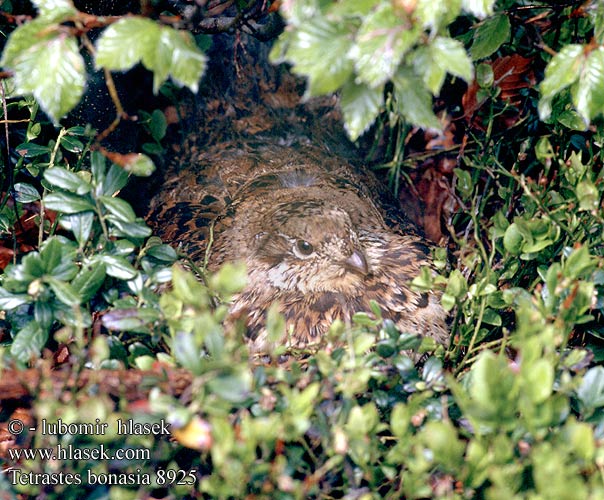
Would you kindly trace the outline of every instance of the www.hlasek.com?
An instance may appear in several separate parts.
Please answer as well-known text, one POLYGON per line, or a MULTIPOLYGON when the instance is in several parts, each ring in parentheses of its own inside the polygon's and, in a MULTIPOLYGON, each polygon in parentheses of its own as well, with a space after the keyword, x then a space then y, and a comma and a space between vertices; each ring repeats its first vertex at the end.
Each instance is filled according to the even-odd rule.
MULTIPOLYGON (((4 471, 12 485, 78 485, 83 483, 109 485, 152 485, 165 486, 175 484, 193 485, 196 481, 196 470, 160 469, 150 473, 138 468, 134 471, 121 473, 96 473, 88 469, 85 474, 60 472, 48 473, 25 471, 17 467, 10 467, 4 471)), ((150 450, 146 449, 125 448, 108 451, 103 444, 93 447, 80 447, 70 444, 65 446, 59 443, 54 448, 8 448, 6 457, 13 463, 18 463, 22 460, 33 461, 62 461, 121 460, 144 461, 151 460, 150 450)), ((27 428, 33 432, 37 430, 43 435, 68 435, 79 436, 106 435, 109 424, 96 419, 95 423, 65 423, 60 419, 55 422, 49 422, 42 418, 40 430, 35 427, 27 428)), ((115 422, 117 435, 170 435, 170 426, 164 420, 154 423, 143 423, 119 419, 115 422)), ((22 420, 14 419, 8 422, 8 431, 15 436, 27 430, 22 420)))

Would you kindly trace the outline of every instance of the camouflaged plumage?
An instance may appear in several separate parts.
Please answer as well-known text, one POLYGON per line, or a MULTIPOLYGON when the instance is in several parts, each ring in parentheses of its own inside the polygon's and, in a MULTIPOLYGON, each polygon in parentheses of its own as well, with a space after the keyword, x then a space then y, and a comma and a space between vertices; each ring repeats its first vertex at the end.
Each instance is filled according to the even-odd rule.
POLYGON ((211 231, 212 243, 207 255, 210 271, 228 261, 243 260, 247 265, 249 281, 246 289, 235 297, 230 310, 234 317, 245 317, 252 349, 261 352, 267 349, 265 325, 267 309, 276 301, 286 319, 289 336, 282 341, 294 347, 304 347, 320 341, 336 317, 348 322, 354 312, 370 310, 370 300, 375 300, 381 307, 384 318, 390 318, 402 330, 433 337, 439 344, 448 341, 446 315, 435 293, 421 293, 411 290, 410 283, 424 265, 430 266, 430 247, 388 198, 372 175, 325 149, 309 144, 281 144, 277 138, 242 144, 222 143, 200 152, 190 145, 185 162, 176 164, 162 191, 152 202, 148 220, 166 242, 181 246, 193 259, 203 264, 211 231))

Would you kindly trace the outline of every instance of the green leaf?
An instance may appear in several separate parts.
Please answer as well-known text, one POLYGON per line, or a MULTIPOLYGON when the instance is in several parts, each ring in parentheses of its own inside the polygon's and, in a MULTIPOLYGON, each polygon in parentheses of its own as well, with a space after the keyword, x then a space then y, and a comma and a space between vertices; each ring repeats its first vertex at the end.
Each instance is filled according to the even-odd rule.
POLYGON ((155 166, 152 160, 147 156, 143 154, 139 153, 130 155, 129 161, 124 164, 123 167, 125 171, 134 175, 143 177, 147 177, 151 175, 155 170, 155 166))
POLYGON ((43 300, 37 300, 34 305, 34 319, 43 330, 49 330, 52 325, 54 318, 54 304, 51 305, 51 302, 43 300))
POLYGON ((396 403, 394 407, 391 414, 391 428, 393 433, 397 438, 401 438, 405 436, 409 427, 411 416, 408 407, 400 403, 396 403))
POLYGON ((90 237, 94 223, 95 217, 92 212, 82 212, 77 214, 63 215, 60 219, 60 224, 66 229, 73 233, 78 243, 81 247, 87 242, 90 237))
POLYGON ((149 324, 159 319, 159 312, 150 308, 131 308, 127 309, 115 309, 104 314, 102 318, 103 326, 109 330, 116 331, 147 331, 149 324))
POLYGON ((402 116, 412 124, 425 128, 442 129, 441 125, 437 118, 434 114, 432 108, 432 96, 426 88, 421 80, 416 76, 407 68, 403 68, 394 78, 394 92, 397 107, 402 116))
POLYGON ((79 305, 82 301, 81 297, 74 289, 71 284, 60 280, 52 276, 45 276, 44 281, 48 283, 59 301, 69 306, 74 306, 79 305))
POLYGON ((60 145, 67 151, 78 154, 82 152, 84 148, 84 144, 78 138, 72 137, 68 135, 64 135, 61 139, 60 145))
POLYGON ((540 404, 546 401, 552 393, 554 378, 554 369, 550 361, 545 359, 537 359, 527 369, 525 375, 526 382, 525 387, 526 393, 534 404, 540 404))
POLYGON ((589 53, 581 69, 579 80, 571 89, 572 101, 577 111, 583 118, 587 124, 590 120, 604 112, 604 48, 600 47, 589 53))
POLYGON ((467 82, 471 81, 473 77, 473 65, 461 42, 447 37, 437 37, 430 46, 430 49, 433 54, 434 60, 442 69, 453 75, 461 78, 467 82))
POLYGON ((52 28, 48 22, 36 20, 17 28, 10 36, 0 64, 14 71, 14 79, 17 92, 25 94, 32 93, 46 112, 55 122, 74 107, 79 102, 84 91, 86 76, 84 61, 79 52, 77 40, 52 28))
POLYGON ((429 46, 421 46, 414 51, 412 60, 414 72, 421 77, 425 85, 433 95, 439 94, 446 77, 446 70, 434 61, 434 56, 429 46))
POLYGON ((157 245, 150 248, 146 251, 146 254, 152 257, 165 262, 172 263, 177 260, 177 255, 175 250, 171 246, 164 244, 160 244, 162 245, 157 245))
POLYGON ((136 218, 134 211, 129 203, 119 198, 112 197, 108 196, 100 196, 99 199, 105 208, 118 219, 125 222, 133 222, 136 218))
POLYGON ((510 254, 515 255, 519 255, 522 251, 522 246, 524 242, 524 237, 518 227, 516 223, 511 223, 508 227, 505 232, 503 241, 504 247, 510 254))
POLYGON ((472 376, 469 393, 479 409, 479 415, 486 420, 502 421, 515 418, 515 407, 513 403, 517 393, 516 377, 507 366, 506 360, 494 354, 490 351, 483 351, 474 364, 471 371, 472 376))
POLYGON ((239 369, 232 374, 219 376, 208 381, 208 387, 213 393, 225 400, 234 403, 239 403, 244 401, 250 396, 252 378, 250 372, 244 369, 239 369))
POLYGON ((422 441, 425 447, 429 449, 434 455, 434 459, 439 465, 447 470, 452 471, 456 470, 463 461, 464 445, 458 438, 457 432, 451 421, 441 422, 432 421, 427 423, 421 433, 422 441))
POLYGON ((107 215, 107 220, 111 223, 110 234, 114 236, 129 238, 145 238, 151 235, 152 232, 143 219, 139 219, 132 222, 125 222, 111 215, 107 215))
POLYGON ((165 67, 171 77, 176 83, 187 87, 195 94, 198 90, 199 82, 206 68, 207 58, 196 45, 193 37, 189 32, 176 30, 168 26, 163 26, 159 37, 157 51, 157 59, 154 66, 149 68, 154 71, 154 92, 158 91, 161 84, 165 81, 166 77, 162 75, 165 67))
POLYGON ((474 36, 473 43, 470 49, 470 53, 473 60, 477 60, 485 58, 489 56, 499 49, 501 45, 509 41, 511 30, 510 22, 508 16, 504 14, 498 14, 485 20, 478 25, 474 32, 474 36))
POLYGON ((44 242, 44 244, 40 252, 40 256, 43 268, 45 273, 50 273, 61 263, 63 252, 63 247, 61 241, 56 237, 52 237, 44 242))
POLYGON ((406 26, 402 19, 395 14, 392 3, 388 2, 380 5, 374 12, 365 19, 356 36, 356 42, 350 52, 350 56, 355 62, 355 67, 359 79, 373 88, 379 87, 393 77, 405 54, 419 38, 421 31, 419 25, 406 26))
POLYGON ((26 158, 34 158, 42 155, 49 154, 52 150, 47 146, 40 145, 30 142, 26 142, 28 143, 23 143, 16 147, 17 152, 22 156, 26 158))
POLYGON ((167 123, 165 114, 161 110, 157 109, 152 112, 148 125, 152 136, 155 140, 159 141, 163 139, 166 133, 167 129, 167 123))
POLYGON ((351 140, 354 141, 368 129, 374 122, 383 103, 383 86, 373 89, 363 84, 357 84, 350 80, 342 89, 340 104, 345 123, 345 127, 351 140))
POLYGON ((482 18, 492 14, 495 0, 462 0, 462 6, 465 11, 469 12, 477 17, 482 18))
POLYGON ((502 326, 502 319, 500 315, 494 310, 489 308, 486 308, 483 315, 482 321, 487 324, 497 326, 502 326))
POLYGON ((39 193, 37 189, 31 185, 26 183, 16 183, 14 186, 15 200, 20 203, 30 203, 38 200, 41 198, 39 193))
POLYGON ((118 165, 112 164, 103 181, 103 194, 108 196, 112 196, 115 194, 125 186, 128 180, 128 172, 118 165))
POLYGON ((15 336, 10 349, 11 355, 18 360, 24 363, 28 363, 33 357, 38 357, 48 338, 48 332, 43 330, 38 323, 34 321, 30 321, 27 325, 20 330, 15 336))
POLYGON ((604 407, 604 366, 597 366, 588 370, 584 376, 580 386, 577 390, 577 397, 583 408, 592 411, 597 408, 604 407))
POLYGON ((0 310, 4 311, 13 309, 29 302, 31 298, 26 294, 15 294, 11 293, 3 287, 0 287, 0 310))
POLYGON ((167 26, 161 26, 148 18, 134 17, 124 18, 108 27, 101 35, 97 43, 96 66, 114 70, 126 70, 141 62, 148 69, 154 73, 154 93, 158 91, 161 84, 171 75, 176 83, 189 87, 193 92, 197 91, 199 81, 206 67, 206 57, 195 44, 194 39, 190 33, 179 31, 167 26))
POLYGON ((102 262, 106 265, 106 273, 109 275, 122 280, 129 280, 133 278, 137 275, 137 271, 132 266, 125 258, 108 255, 101 255, 99 256, 95 256, 95 260, 102 262))
POLYGON ((121 19, 104 30, 98 40, 95 61, 97 67, 124 71, 129 69, 142 60, 147 62, 146 67, 152 69, 155 64, 155 54, 160 33, 160 26, 150 19, 136 16, 121 19))
MULTIPOLYGON (((106 171, 106 160, 104 156, 98 151, 92 151, 90 156, 90 160, 91 170, 93 182, 96 186, 102 185, 105 179, 106 171)), ((104 194, 113 195, 114 192, 109 193, 104 191, 104 194)))
POLYGON ((192 333, 179 331, 174 336, 172 347, 172 353, 177 362, 182 366, 195 374, 200 374, 203 372, 202 368, 200 347, 196 344, 194 335, 192 333))
POLYGON ((94 204, 87 197, 83 197, 69 193, 58 192, 56 193, 50 193, 45 196, 43 200, 44 205, 48 209, 67 214, 73 214, 86 211, 91 211, 95 210, 94 204))
POLYGON ((579 201, 579 210, 594 211, 598 209, 600 202, 600 194, 598 189, 594 183, 590 180, 584 180, 579 182, 575 188, 578 201, 579 201))
POLYGON ((308 94, 311 96, 335 92, 353 75, 353 63, 348 54, 351 47, 350 31, 345 23, 332 22, 322 17, 318 16, 307 20, 297 29, 292 33, 286 46, 284 58, 280 58, 277 50, 280 46, 275 46, 270 55, 274 63, 288 61, 292 63, 294 73, 308 76, 308 94))
POLYGON ((83 303, 89 302, 100 288, 105 280, 106 272, 105 264, 98 264, 88 268, 83 268, 73 280, 71 284, 74 291, 76 293, 80 296, 83 303))
MULTIPOLYGON (((442 32, 441 28, 448 25, 460 15, 461 7, 461 0, 449 0, 446 2, 436 2, 432 0, 417 0, 413 14, 414 22, 416 18, 420 20, 424 28, 429 30, 432 33, 442 32)), ((406 2, 411 5, 416 2, 406 2)))
POLYGON ((89 192, 91 188, 91 185, 75 173, 68 170, 62 167, 53 167, 44 171, 44 178, 53 185, 69 191, 74 192, 79 195, 83 195, 89 192))
POLYGON ((580 70, 585 58, 584 53, 583 46, 578 44, 571 44, 563 47, 559 53, 554 56, 545 69, 545 77, 540 86, 541 97, 539 105, 540 118, 544 120, 548 118, 551 111, 551 104, 547 105, 550 100, 563 89, 573 84, 579 78, 580 70))
POLYGON ((233 263, 229 262, 222 266, 218 272, 211 277, 210 282, 212 289, 216 290, 224 296, 229 296, 242 290, 245 286, 247 282, 247 276, 245 264, 241 263, 233 263))
POLYGON ((601 45, 604 43, 604 4, 601 2, 592 2, 587 10, 589 16, 594 27, 594 38, 597 43, 601 45))
POLYGON ((76 14, 77 12, 71 0, 32 0, 32 2, 38 10, 41 17, 49 18, 54 21, 62 21, 76 14))

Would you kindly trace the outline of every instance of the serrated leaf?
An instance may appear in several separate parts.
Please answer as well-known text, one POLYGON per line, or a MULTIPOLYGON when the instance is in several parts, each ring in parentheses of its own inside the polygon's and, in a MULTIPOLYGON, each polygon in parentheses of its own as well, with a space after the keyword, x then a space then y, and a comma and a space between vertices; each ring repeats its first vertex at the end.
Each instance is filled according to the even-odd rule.
POLYGON ((578 44, 571 44, 563 47, 561 51, 552 58, 545 70, 545 79, 541 82, 540 89, 542 98, 550 98, 572 84, 579 78, 580 70, 584 60, 584 55, 583 46, 578 44))
POLYGON ((419 38, 421 31, 420 25, 404 26, 402 20, 395 14, 392 4, 389 2, 382 5, 373 13, 365 19, 356 36, 356 42, 350 52, 350 58, 355 61, 354 65, 359 79, 373 88, 379 87, 393 77, 405 54, 419 38))
POLYGON ((100 196, 99 199, 105 208, 118 219, 125 222, 133 222, 136 218, 134 211, 129 203, 119 198, 112 197, 108 196, 100 196))
POLYGON ((429 46, 420 46, 413 53, 412 61, 414 70, 422 79, 425 85, 433 95, 438 95, 446 78, 446 71, 434 61, 434 57, 430 50, 429 46))
POLYGON ((473 42, 470 51, 473 60, 477 60, 485 58, 489 56, 499 49, 501 45, 507 42, 510 38, 511 28, 508 16, 504 14, 498 14, 485 20, 478 25, 474 32, 473 42))
POLYGON ((142 60, 148 68, 155 65, 155 53, 160 33, 160 26, 152 20, 142 17, 132 16, 120 20, 106 28, 102 33, 97 42, 97 49, 95 61, 97 67, 123 71, 129 69, 142 60))
POLYGON ((61 21, 77 13, 77 11, 70 0, 32 0, 32 2, 39 11, 40 16, 51 19, 54 21, 61 21))
MULTIPOLYGON (((340 88, 351 76, 353 71, 353 63, 348 56, 351 45, 350 32, 345 23, 332 22, 322 17, 318 16, 304 22, 298 29, 293 32, 284 48, 285 52, 283 59, 292 63, 294 73, 308 76, 308 94, 312 96, 334 92, 340 88)), ((278 47, 276 46, 271 53, 271 60, 279 59, 278 47)))
POLYGON ((462 43, 456 40, 446 37, 436 37, 429 48, 435 63, 444 70, 453 75, 461 78, 468 82, 472 81, 473 75, 473 65, 464 48, 462 43))
POLYGON ((354 141, 368 129, 374 122, 383 103, 383 87, 379 87, 375 89, 369 87, 363 84, 358 85, 350 80, 342 89, 340 104, 345 123, 345 127, 351 140, 354 141))
POLYGON ((207 58, 196 45, 194 39, 190 33, 182 31, 166 26, 161 26, 149 19, 140 17, 129 17, 116 22, 105 30, 100 37, 97 43, 96 66, 114 70, 126 70, 140 62, 154 74, 154 93, 158 91, 161 85, 170 75, 177 84, 188 86, 193 92, 197 91, 199 81, 205 70, 207 58))
POLYGON ((462 6, 464 10, 471 13, 477 17, 482 18, 492 14, 495 0, 462 0, 462 6))
POLYGON ((199 82, 206 68, 207 58, 200 49, 196 46, 194 38, 189 32, 179 31, 167 26, 162 27, 158 42, 157 51, 157 60, 152 69, 154 73, 154 91, 157 92, 161 84, 167 78, 160 76, 160 68, 163 68, 164 59, 167 59, 167 72, 176 83, 188 87, 192 92, 197 93, 199 82), (164 53, 167 57, 163 57, 164 53))
POLYGON ((413 14, 414 19, 416 18, 421 21, 422 25, 425 29, 429 29, 433 33, 441 32, 440 28, 446 26, 459 16, 461 9, 461 0, 449 0, 446 2, 436 2, 432 0, 415 0, 416 4, 413 14))
POLYGON ((84 90, 86 76, 84 62, 79 52, 75 37, 67 36, 52 27, 48 20, 38 19, 16 29, 10 36, 2 58, 1 64, 14 71, 14 78, 17 92, 25 94, 33 94, 47 114, 55 121, 72 109, 79 102, 84 90))
POLYGON ((425 128, 431 128, 440 129, 441 125, 437 118, 434 114, 432 108, 432 96, 426 88, 421 80, 412 73, 407 67, 398 72, 394 79, 394 92, 397 108, 403 117, 408 121, 415 125, 425 128))
POLYGON ((586 125, 595 117, 604 112, 604 49, 601 47, 590 52, 582 66, 578 82, 573 87, 571 91, 572 99, 574 105, 577 111, 583 118, 586 125))
POLYGON ((91 185, 75 173, 68 170, 62 167, 53 167, 44 171, 44 178, 53 185, 69 191, 77 193, 79 195, 83 195, 89 192, 91 188, 91 185))
POLYGON ((43 202, 46 208, 59 212, 67 214, 72 214, 82 212, 95 210, 95 206, 93 205, 92 201, 87 198, 69 193, 57 192, 55 193, 49 193, 44 197, 43 202))
POLYGON ((30 203, 38 200, 41 198, 40 194, 36 188, 29 184, 25 183, 16 183, 13 188, 15 196, 15 200, 20 203, 30 203))
POLYGON ((15 336, 10 349, 11 356, 24 363, 28 363, 33 357, 38 357, 48 338, 48 332, 42 329, 38 323, 34 321, 29 321, 15 336))

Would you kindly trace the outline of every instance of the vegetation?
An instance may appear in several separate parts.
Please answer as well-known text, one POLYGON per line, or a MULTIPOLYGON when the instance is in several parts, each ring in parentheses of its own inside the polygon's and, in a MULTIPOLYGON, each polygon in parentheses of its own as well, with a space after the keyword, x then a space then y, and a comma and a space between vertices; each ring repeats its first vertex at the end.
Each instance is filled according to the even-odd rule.
MULTIPOLYGON (((353 140, 365 133, 387 139, 387 164, 396 177, 414 177, 417 160, 411 147, 421 128, 441 129, 445 151, 426 148, 423 158, 456 157, 453 188, 456 205, 446 222, 453 244, 437 253, 438 276, 426 270, 414 282, 418 288, 442 288, 444 305, 451 313, 452 346, 438 349, 416 368, 407 353, 431 349, 411 332, 399 332, 375 310, 358 314, 350 331, 337 322, 319 353, 279 364, 280 348, 265 360, 250 359, 238 327, 225 322, 228 298, 244 285, 245 270, 233 264, 202 280, 183 266, 175 250, 159 241, 120 193, 131 175, 153 175, 153 164, 147 155, 110 153, 100 145, 107 134, 86 126, 60 127, 60 118, 77 104, 88 78, 85 61, 90 57, 113 85, 110 72, 141 64, 152 73, 156 93, 175 83, 196 90, 207 60, 192 35, 169 24, 174 15, 96 17, 76 9, 70 0, 36 0, 37 16, 14 28, 11 2, 1 3, 8 30, 1 63, 13 78, 4 80, 4 129, 22 143, 4 154, 0 219, 7 265, 1 277, 0 302, 5 330, 1 345, 3 378, 35 368, 46 376, 29 388, 38 432, 0 449, 14 471, 0 474, 0 490, 10 498, 161 498, 171 494, 175 498, 458 498, 595 499, 604 497, 603 206, 604 3, 600 2, 455 1, 438 3, 427 0, 283 1, 280 10, 288 26, 272 48, 272 60, 290 62, 294 72, 307 78, 309 96, 339 91, 346 129, 353 140), (144 370, 141 386, 181 366, 190 377, 190 386, 182 392, 154 388, 141 400, 97 391, 103 383, 54 385, 49 366, 80 376, 91 369, 144 370), (127 459, 70 455, 56 460, 14 456, 14 452, 71 446, 73 450, 129 451, 127 459), (42 420, 67 424, 108 423, 107 432, 42 432, 42 420), (162 433, 119 433, 118 421, 142 424, 169 422, 173 439, 162 433), (91 26, 101 30, 94 45, 86 35, 91 26)), ((153 141, 147 150, 160 150, 166 126, 159 113, 147 113, 145 125, 153 141)), ((28 418, 14 409, 25 404, 3 398, 2 421, 28 418)), ((268 327, 277 335, 284 325, 276 314, 268 327)), ((242 18, 255 2, 238 2, 242 18)), ((124 119, 116 98, 116 121, 124 119)))

